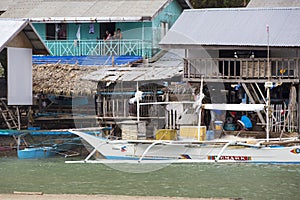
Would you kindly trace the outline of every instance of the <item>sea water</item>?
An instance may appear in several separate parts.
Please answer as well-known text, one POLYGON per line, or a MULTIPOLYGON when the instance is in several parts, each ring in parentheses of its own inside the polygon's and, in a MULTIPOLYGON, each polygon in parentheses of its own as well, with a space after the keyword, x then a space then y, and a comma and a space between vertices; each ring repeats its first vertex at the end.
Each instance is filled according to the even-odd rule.
MULTIPOLYGON (((222 198, 263 199, 299 199, 300 193, 300 165, 266 165, 244 164, 173 164, 143 173, 133 173, 117 170, 119 167, 112 167, 102 164, 66 164, 64 159, 59 158, 42 160, 19 160, 16 158, 0 158, 0 193, 11 193, 14 191, 23 191, 53 193, 78 194, 100 194, 123 195, 156 196, 174 196, 187 197, 222 198)), ((134 168, 134 164, 115 164, 127 168, 134 168)))

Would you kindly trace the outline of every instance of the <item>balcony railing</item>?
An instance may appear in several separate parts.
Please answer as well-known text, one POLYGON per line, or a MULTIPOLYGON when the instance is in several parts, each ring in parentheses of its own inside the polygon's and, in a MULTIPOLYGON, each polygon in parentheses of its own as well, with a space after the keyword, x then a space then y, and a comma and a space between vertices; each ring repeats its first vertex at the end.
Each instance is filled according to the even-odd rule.
MULTIPOLYGON (((184 59, 184 78, 188 79, 201 77, 210 78, 238 79, 240 78, 249 79, 260 79, 268 77, 268 63, 266 58, 244 59, 218 58, 204 58, 202 59, 184 59)), ((300 65, 299 58, 270 58, 271 78, 290 78, 294 79, 299 78, 299 71, 300 65)))
POLYGON ((123 40, 110 40, 106 41, 102 40, 83 40, 79 41, 65 40, 46 40, 45 43, 50 51, 51 55, 56 56, 67 56, 98 55, 102 56, 121 55, 127 55, 148 57, 152 57, 152 45, 151 41, 133 40, 135 39, 129 40, 121 39, 123 40))

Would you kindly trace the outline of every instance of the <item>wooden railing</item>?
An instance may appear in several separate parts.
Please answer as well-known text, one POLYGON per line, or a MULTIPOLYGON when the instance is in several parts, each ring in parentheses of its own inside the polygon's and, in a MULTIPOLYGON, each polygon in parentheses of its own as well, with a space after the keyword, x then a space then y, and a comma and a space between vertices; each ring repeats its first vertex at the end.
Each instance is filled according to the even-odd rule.
POLYGON ((102 40, 83 40, 79 41, 69 40, 46 40, 45 43, 49 49, 51 55, 56 56, 67 56, 98 55, 102 56, 119 55, 128 55, 148 57, 152 57, 152 43, 149 41, 138 40, 130 39, 132 40, 125 39, 120 40, 110 40, 106 41, 102 40))
MULTIPOLYGON (((202 76, 206 78, 216 78, 239 79, 237 78, 251 79, 255 78, 259 79, 268 77, 268 63, 266 58, 248 59, 242 59, 220 58, 205 58, 201 59, 184 59, 184 78, 190 79, 191 78, 198 78, 202 76)), ((300 65, 299 58, 270 58, 271 78, 299 78, 299 69, 300 65)))

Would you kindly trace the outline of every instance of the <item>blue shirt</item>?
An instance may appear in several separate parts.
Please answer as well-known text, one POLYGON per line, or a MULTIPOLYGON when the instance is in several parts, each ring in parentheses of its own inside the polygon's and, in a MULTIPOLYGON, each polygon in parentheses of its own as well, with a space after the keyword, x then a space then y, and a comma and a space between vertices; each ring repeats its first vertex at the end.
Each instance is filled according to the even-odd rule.
POLYGON ((248 129, 252 128, 252 123, 250 119, 248 119, 250 118, 245 115, 244 114, 241 118, 241 120, 244 124, 246 129, 248 129))

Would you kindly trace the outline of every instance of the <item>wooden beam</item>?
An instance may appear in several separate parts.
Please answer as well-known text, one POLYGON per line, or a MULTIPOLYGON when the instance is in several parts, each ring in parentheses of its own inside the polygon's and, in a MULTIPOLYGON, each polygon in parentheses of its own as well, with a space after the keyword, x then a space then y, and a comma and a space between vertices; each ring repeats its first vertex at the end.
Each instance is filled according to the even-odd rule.
MULTIPOLYGON (((204 78, 204 81, 207 82, 216 82, 233 83, 265 83, 266 81, 266 79, 232 79, 222 79, 221 77, 219 78, 204 78)), ((273 82, 277 82, 279 81, 283 83, 299 83, 299 79, 295 78, 295 79, 274 79, 270 80, 273 82)), ((200 78, 185 78, 182 80, 189 82, 200 82, 200 78)))
POLYGON ((219 110, 236 111, 257 111, 264 110, 265 104, 203 104, 203 108, 205 109, 212 110, 219 110))
POLYGON ((299 106, 300 100, 300 84, 298 84, 298 104, 297 102, 298 106, 297 112, 298 122, 298 126, 297 124, 298 128, 298 133, 300 133, 300 104, 299 106))
MULTIPOLYGON (((249 99, 251 102, 252 103, 255 105, 256 105, 255 102, 255 101, 252 96, 249 90, 246 85, 247 84, 242 83, 242 87, 243 87, 246 93, 249 98, 249 99)), ((263 124, 267 123, 266 122, 260 111, 256 111, 257 114, 259 118, 262 123, 263 124)), ((263 103, 262 105, 264 105, 263 103)))

